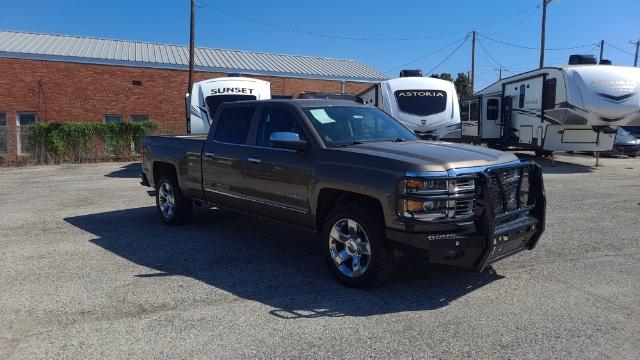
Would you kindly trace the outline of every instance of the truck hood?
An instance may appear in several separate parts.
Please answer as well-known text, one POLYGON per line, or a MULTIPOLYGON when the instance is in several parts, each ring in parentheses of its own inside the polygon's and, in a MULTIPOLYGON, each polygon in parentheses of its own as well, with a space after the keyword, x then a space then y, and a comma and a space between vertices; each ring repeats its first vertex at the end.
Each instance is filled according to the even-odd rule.
POLYGON ((356 153, 388 159, 410 164, 417 170, 428 171, 445 171, 453 169, 481 166, 489 166, 507 163, 518 159, 514 154, 488 148, 456 143, 425 141, 412 141, 410 142, 375 142, 349 146, 337 149, 345 152, 356 153))

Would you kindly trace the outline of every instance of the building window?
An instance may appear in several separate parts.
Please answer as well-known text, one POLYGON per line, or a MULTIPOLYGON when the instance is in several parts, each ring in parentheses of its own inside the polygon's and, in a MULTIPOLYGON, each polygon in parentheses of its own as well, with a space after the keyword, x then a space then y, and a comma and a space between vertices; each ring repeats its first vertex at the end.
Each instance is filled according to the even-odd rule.
POLYGON ((7 151, 8 138, 7 119, 7 114, 4 112, 0 112, 0 153, 6 153, 7 151))
POLYGON ((145 122, 149 121, 149 116, 147 115, 132 115, 131 118, 131 122, 145 122))
POLYGON ((499 103, 498 99, 488 99, 486 105, 487 109, 486 110, 486 114, 487 120, 497 120, 499 115, 499 103))
POLYGON ((557 78, 546 79, 545 85, 543 105, 543 109, 552 109, 555 107, 556 99, 556 92, 557 78))
POLYGON ((29 127, 34 124, 38 121, 37 117, 37 113, 33 112, 22 112, 17 114, 18 138, 18 149, 20 155, 27 154, 31 153, 35 146, 33 139, 29 135, 29 127))
POLYGON ((519 108, 524 108, 525 102, 525 86, 523 83, 519 88, 519 108))
POLYGON ((105 124, 115 123, 119 123, 123 121, 123 116, 121 115, 116 115, 113 114, 109 115, 104 115, 103 120, 105 124))

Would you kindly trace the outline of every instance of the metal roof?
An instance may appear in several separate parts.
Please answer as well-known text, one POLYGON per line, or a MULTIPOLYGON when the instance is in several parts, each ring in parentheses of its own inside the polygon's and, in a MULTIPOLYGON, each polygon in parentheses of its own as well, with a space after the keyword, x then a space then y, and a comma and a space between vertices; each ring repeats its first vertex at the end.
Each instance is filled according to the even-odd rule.
MULTIPOLYGON (((188 69, 189 49, 185 46, 73 36, 45 34, 0 30, 0 57, 114 65, 144 67, 178 69, 188 69)), ((217 72, 240 72, 244 74, 263 75, 335 80, 364 81, 378 81, 387 79, 387 76, 362 62, 353 60, 279 54, 210 48, 195 48, 195 70, 217 72)))

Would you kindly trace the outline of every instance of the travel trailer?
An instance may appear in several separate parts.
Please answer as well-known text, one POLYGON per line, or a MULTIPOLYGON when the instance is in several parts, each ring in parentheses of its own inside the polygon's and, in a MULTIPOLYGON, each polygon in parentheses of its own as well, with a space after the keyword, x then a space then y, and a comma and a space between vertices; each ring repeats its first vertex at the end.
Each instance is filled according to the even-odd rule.
POLYGON ((386 112, 412 130, 419 136, 426 139, 459 140, 460 136, 460 112, 457 94, 453 82, 429 77, 423 77, 420 70, 402 70, 399 78, 387 80, 377 83, 358 95, 358 101, 367 104, 373 105, 386 112))
POLYGON ((571 65, 562 67, 546 67, 503 79, 491 85, 472 96, 461 99, 462 141, 473 143, 484 143, 497 148, 513 148, 535 150, 537 155, 547 155, 555 151, 586 151, 591 152, 610 151, 614 145, 617 127, 640 125, 640 68, 605 65, 597 65, 593 56, 573 56, 569 59, 571 65))
POLYGON ((245 100, 256 100, 271 99, 270 83, 266 81, 245 77, 223 77, 201 81, 193 84, 191 93, 186 95, 186 103, 188 122, 188 132, 192 134, 207 134, 209 130, 213 117, 218 108, 222 103, 245 100))

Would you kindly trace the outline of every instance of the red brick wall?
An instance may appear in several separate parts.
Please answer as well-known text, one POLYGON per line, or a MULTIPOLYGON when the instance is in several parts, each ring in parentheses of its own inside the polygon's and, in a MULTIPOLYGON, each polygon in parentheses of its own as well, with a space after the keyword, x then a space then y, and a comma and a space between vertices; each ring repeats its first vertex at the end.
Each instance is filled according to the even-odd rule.
MULTIPOLYGON (((14 59, 0 58, 0 112, 6 112, 9 131, 15 131, 17 112, 37 112, 39 121, 54 122, 79 121, 94 122, 102 122, 104 114, 122 114, 126 120, 132 115, 146 115, 159 123, 161 133, 185 133, 184 96, 187 86, 188 72, 180 70, 157 69, 104 65, 96 65, 65 62, 14 59), (143 81, 141 86, 132 85, 133 80, 143 81)), ((338 92, 342 89, 340 81, 315 80, 262 76, 250 76, 271 82, 272 95, 290 95, 295 98, 303 91, 317 91, 338 92)), ((361 91, 371 85, 367 83, 347 82, 345 86, 345 92, 352 93, 361 91)), ((196 72, 195 81, 224 76, 224 73, 196 72)), ((9 149, 8 158, 14 158, 16 153, 15 139, 9 139, 9 149)))

